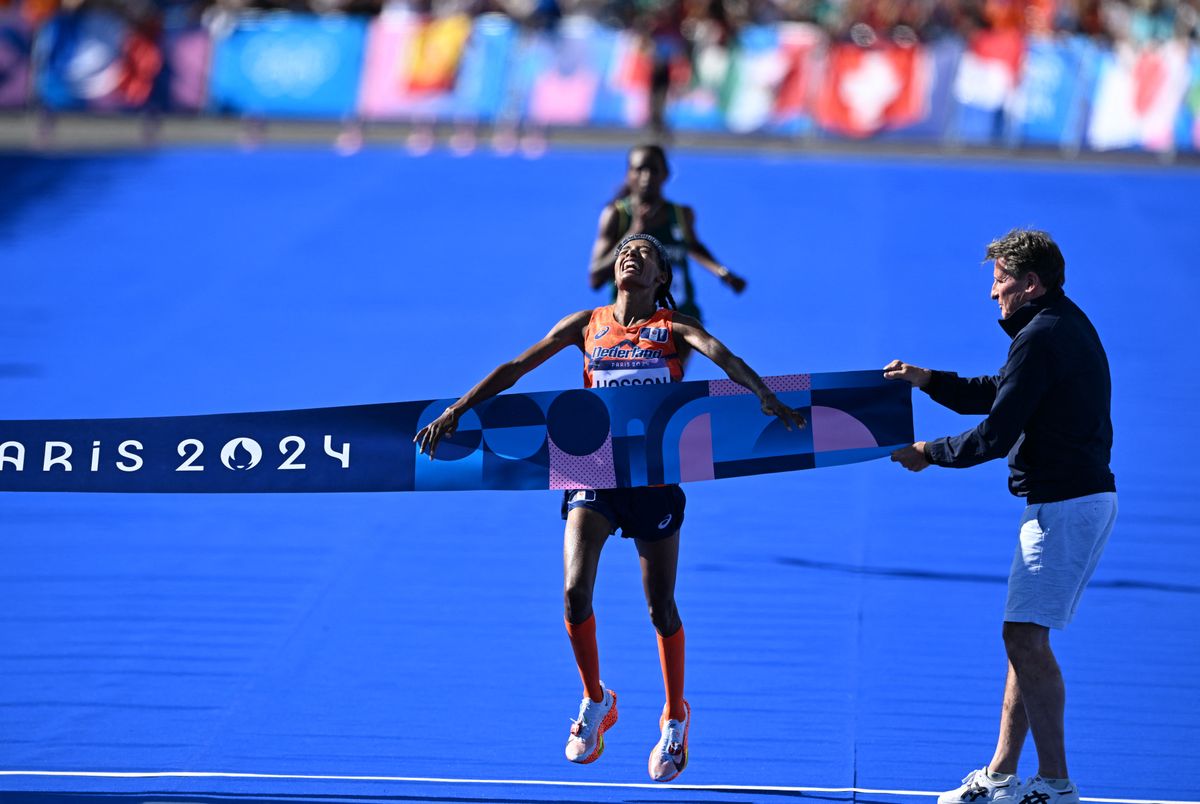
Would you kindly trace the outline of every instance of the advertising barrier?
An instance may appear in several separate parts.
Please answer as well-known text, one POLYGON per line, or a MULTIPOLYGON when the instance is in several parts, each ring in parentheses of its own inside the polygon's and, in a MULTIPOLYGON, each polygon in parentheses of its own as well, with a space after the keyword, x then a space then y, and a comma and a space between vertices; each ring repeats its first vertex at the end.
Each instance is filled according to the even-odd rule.
POLYGON ((367 23, 365 18, 336 16, 326 17, 276 12, 268 14, 241 17, 230 30, 215 33, 209 104, 213 110, 253 116, 265 116, 345 118, 355 113, 364 57, 367 23))
POLYGON ((1038 37, 1028 42, 1019 85, 1013 99, 1011 110, 1014 141, 1068 148, 1078 147, 1082 137, 1088 102, 1094 89, 1100 51, 1091 41, 1081 37, 1074 37, 1066 40, 1038 37))
POLYGON ((1176 127, 1190 79, 1188 47, 1182 43, 1173 41, 1138 49, 1128 45, 1119 45, 1115 50, 1101 55, 1098 81, 1087 131, 1087 145, 1096 150, 1139 148, 1160 153, 1173 148, 1176 137, 1176 127))
POLYGON ((496 118, 505 97, 507 78, 517 34, 515 24, 500 14, 488 14, 473 20, 461 15, 429 20, 410 14, 385 13, 370 25, 362 84, 358 105, 360 115, 367 120, 463 120, 488 122, 496 118))
POLYGON ((220 12, 202 25, 160 31, 101 8, 53 15, 34 34, 16 13, 0 14, 0 109, 37 104, 49 110, 205 112, 253 117, 324 118, 503 126, 641 128, 651 121, 651 78, 657 68, 670 80, 662 115, 669 128, 682 131, 1007 146, 1058 146, 1065 151, 1129 149, 1157 152, 1200 151, 1200 49, 1183 39, 1110 45, 1082 36, 1022 35, 1014 30, 980 31, 966 40, 950 35, 931 42, 880 40, 869 46, 834 40, 815 24, 791 22, 747 26, 730 35, 699 37, 692 41, 611 28, 589 17, 568 14, 546 29, 525 29, 499 13, 430 15, 388 9, 376 18, 279 12, 220 12))

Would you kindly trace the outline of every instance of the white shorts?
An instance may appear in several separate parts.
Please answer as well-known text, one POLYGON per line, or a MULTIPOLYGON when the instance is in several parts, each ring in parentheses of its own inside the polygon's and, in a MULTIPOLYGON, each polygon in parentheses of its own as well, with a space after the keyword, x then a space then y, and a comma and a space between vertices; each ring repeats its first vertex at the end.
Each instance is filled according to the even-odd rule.
POLYGON ((1060 501, 1027 506, 1021 520, 1019 540, 1010 572, 1004 621, 1032 623, 1052 628, 1064 629, 1074 616, 1084 589, 1092 576, 1113 528, 1117 513, 1117 497, 1112 491, 1060 501))

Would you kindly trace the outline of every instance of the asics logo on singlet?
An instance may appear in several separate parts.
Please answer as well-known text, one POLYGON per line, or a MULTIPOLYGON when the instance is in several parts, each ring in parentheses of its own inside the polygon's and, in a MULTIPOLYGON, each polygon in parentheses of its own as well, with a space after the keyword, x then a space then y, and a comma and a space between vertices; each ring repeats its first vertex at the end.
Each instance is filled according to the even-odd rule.
POLYGON ((610 331, 610 326, 605 326, 594 335, 594 340, 599 340, 610 331))
POLYGON ((651 359, 663 357, 663 349, 643 349, 639 347, 627 348, 621 346, 607 347, 598 347, 593 348, 592 356, 593 360, 604 358, 631 359, 651 359))

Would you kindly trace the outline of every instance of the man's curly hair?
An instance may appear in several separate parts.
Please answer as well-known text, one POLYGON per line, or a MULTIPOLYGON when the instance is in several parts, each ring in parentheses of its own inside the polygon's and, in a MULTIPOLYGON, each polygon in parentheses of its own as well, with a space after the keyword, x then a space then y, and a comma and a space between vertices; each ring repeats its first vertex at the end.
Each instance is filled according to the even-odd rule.
POLYGON ((1065 261, 1058 246, 1048 233, 1040 230, 1015 228, 987 245, 985 262, 1003 259, 1000 270, 1016 279, 1020 279, 1030 272, 1036 273, 1047 290, 1057 290, 1065 284, 1065 261))

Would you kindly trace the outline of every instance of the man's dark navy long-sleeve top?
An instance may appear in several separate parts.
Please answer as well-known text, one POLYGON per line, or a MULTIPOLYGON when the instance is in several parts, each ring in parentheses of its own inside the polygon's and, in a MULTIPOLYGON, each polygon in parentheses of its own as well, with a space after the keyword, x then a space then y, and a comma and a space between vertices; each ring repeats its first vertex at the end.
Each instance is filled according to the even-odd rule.
POLYGON ((1050 502, 1115 490, 1115 480, 1109 468, 1112 440, 1110 409, 1111 383, 1107 358, 1098 334, 1085 314, 1059 289, 1028 303, 999 323, 1013 340, 1005 364, 998 375, 964 379, 951 372, 935 371, 925 390, 933 400, 961 414, 988 414, 978 426, 958 436, 942 438, 926 443, 926 455, 934 465, 964 469, 1008 454, 1011 492, 1033 503, 1050 502))

